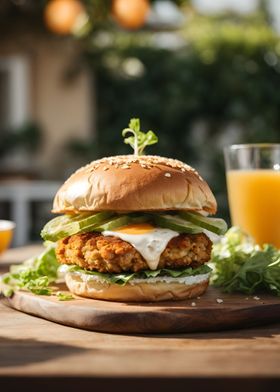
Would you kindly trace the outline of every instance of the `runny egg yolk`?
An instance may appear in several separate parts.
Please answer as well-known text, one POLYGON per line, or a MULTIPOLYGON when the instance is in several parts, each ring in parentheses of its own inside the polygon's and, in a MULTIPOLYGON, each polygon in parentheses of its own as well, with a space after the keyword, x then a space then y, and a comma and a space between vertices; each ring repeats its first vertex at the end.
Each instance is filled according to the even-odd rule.
POLYGON ((139 235, 151 232, 155 230, 155 227, 148 223, 141 223, 139 224, 132 224, 119 228, 116 230, 113 231, 121 233, 130 234, 139 235))

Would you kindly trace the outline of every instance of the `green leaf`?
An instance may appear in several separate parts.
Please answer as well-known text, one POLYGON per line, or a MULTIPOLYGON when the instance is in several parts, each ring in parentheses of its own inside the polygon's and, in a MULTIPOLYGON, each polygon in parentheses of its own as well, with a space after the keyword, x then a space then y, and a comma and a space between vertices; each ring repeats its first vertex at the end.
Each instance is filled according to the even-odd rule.
POLYGON ((12 288, 8 288, 3 290, 3 295, 8 298, 12 297, 14 293, 14 290, 12 288))
POLYGON ((213 284, 218 287, 222 287, 225 292, 243 292, 247 294, 252 294, 263 291, 268 291, 276 294, 280 296, 280 251, 271 245, 266 245, 262 248, 254 244, 253 240, 240 230, 239 228, 233 227, 227 233, 220 242, 213 246, 212 257, 212 261, 215 268, 212 280, 213 284))
POLYGON ((136 132, 140 132, 140 119, 138 118, 132 118, 129 123, 129 128, 134 130, 136 132))
POLYGON ((52 295, 52 290, 49 286, 51 282, 54 282, 57 278, 57 272, 59 265, 56 259, 55 250, 54 245, 48 245, 44 251, 38 256, 27 260, 21 264, 11 266, 10 272, 2 277, 1 282, 5 285, 7 290, 11 290, 15 291, 19 289, 23 289, 39 295, 52 295))
POLYGON ((125 128, 122 132, 122 136, 125 137, 129 132, 133 135, 128 137, 124 138, 124 143, 130 145, 134 150, 134 155, 142 155, 144 154, 144 150, 146 146, 154 144, 158 142, 158 138, 153 131, 150 130, 146 133, 140 131, 140 120, 137 118, 132 118, 129 123, 128 128, 125 128))
POLYGON ((66 293, 58 291, 56 294, 57 297, 59 301, 64 301, 73 300, 74 298, 70 293, 66 293))
POLYGON ((175 278, 182 277, 193 276, 201 274, 206 274, 211 272, 211 268, 205 264, 197 268, 193 268, 189 267, 179 270, 166 269, 152 270, 146 270, 138 272, 132 273, 131 272, 115 274, 105 273, 101 273, 99 272, 86 270, 74 265, 69 266, 68 269, 69 272, 80 272, 89 275, 96 276, 105 281, 111 284, 115 284, 124 285, 128 283, 132 279, 144 279, 153 278, 161 276, 169 276, 175 278))

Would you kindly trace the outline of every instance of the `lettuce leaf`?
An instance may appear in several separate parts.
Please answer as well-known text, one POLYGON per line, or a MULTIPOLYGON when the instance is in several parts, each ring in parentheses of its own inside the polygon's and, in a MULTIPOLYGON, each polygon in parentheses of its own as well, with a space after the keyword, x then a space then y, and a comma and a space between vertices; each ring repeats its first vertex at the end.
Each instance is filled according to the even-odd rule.
POLYGON ((188 267, 184 269, 178 270, 168 269, 148 270, 144 270, 139 272, 131 273, 128 272, 126 273, 113 274, 109 273, 101 273, 99 272, 86 270, 75 265, 73 265, 68 267, 68 271, 71 272, 75 271, 90 275, 97 276, 103 280, 108 282, 116 284, 123 285, 127 284, 131 279, 144 279, 153 278, 161 276, 169 276, 175 278, 182 277, 193 276, 201 274, 206 274, 211 272, 211 268, 207 265, 203 265, 197 268, 188 267))
POLYGON ((24 289, 30 291, 35 294, 42 295, 52 295, 52 290, 49 286, 51 282, 54 282, 57 278, 57 273, 59 265, 56 259, 54 244, 48 243, 45 250, 40 255, 27 260, 23 263, 19 265, 15 265, 11 266, 10 271, 1 278, 2 283, 7 286, 4 293, 8 289, 10 293, 19 289, 24 289))
POLYGON ((211 282, 217 287, 221 287, 226 292, 242 292, 248 294, 253 294, 258 292, 267 291, 280 296, 280 250, 271 245, 264 245, 262 248, 254 243, 253 239, 236 227, 232 227, 222 239, 221 241, 213 246, 212 256, 211 260, 214 267, 214 271, 211 282))
POLYGON ((57 297, 59 301, 67 301, 72 300, 75 298, 72 295, 72 294, 67 293, 58 291, 56 294, 56 298, 57 297))

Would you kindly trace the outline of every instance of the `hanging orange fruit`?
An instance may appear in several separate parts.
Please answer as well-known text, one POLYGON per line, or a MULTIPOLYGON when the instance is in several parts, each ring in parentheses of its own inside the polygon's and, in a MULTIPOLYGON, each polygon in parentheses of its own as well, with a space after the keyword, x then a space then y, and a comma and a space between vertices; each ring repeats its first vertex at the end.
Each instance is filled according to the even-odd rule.
POLYGON ((141 27, 145 22, 148 13, 150 9, 150 4, 149 0, 113 0, 112 7, 112 13, 117 22, 124 28, 133 29, 137 29, 141 27))
POLYGON ((76 24, 81 16, 85 15, 85 9, 79 0, 50 0, 45 9, 45 20, 46 24, 50 30, 57 34, 66 35, 71 33, 74 29, 76 24))

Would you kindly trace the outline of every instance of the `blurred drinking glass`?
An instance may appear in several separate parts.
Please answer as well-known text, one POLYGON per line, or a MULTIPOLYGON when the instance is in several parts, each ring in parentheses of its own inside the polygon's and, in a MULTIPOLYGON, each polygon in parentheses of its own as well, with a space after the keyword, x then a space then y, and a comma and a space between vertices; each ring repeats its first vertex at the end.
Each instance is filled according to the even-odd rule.
POLYGON ((15 225, 13 222, 5 220, 0 220, 0 254, 4 252, 9 246, 11 242, 12 239, 15 226, 15 225))
POLYGON ((226 167, 227 187, 231 218, 232 224, 239 227, 252 236, 259 245, 268 243, 280 248, 280 144, 243 144, 239 145, 233 145, 225 148, 224 152, 226 167))

